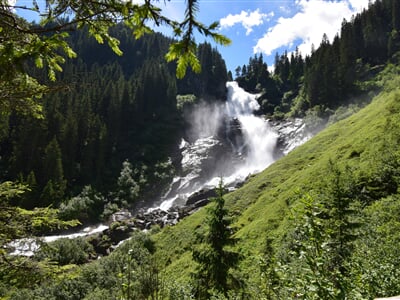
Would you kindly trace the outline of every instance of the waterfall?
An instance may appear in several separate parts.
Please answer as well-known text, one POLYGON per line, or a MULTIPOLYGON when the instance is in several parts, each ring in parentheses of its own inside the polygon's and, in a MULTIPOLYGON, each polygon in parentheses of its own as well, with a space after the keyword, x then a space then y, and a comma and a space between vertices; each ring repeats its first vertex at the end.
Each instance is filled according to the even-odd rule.
POLYGON ((259 105, 256 99, 258 96, 246 92, 238 86, 237 82, 227 82, 228 96, 228 100, 226 104, 226 109, 228 117, 235 118, 239 121, 243 135, 244 144, 240 147, 246 146, 247 150, 243 164, 237 168, 235 173, 243 177, 255 173, 260 172, 274 162, 274 151, 278 136, 276 132, 271 128, 266 120, 262 117, 254 115, 254 112, 259 109, 259 105))
POLYGON ((163 197, 161 205, 155 208, 166 210, 173 206, 183 206, 188 196, 202 189, 208 189, 217 186, 221 176, 226 186, 233 186, 238 183, 244 181, 247 176, 261 171, 274 162, 274 151, 278 136, 263 117, 253 114, 260 108, 256 99, 257 95, 248 93, 238 86, 237 82, 227 82, 227 102, 223 105, 202 104, 190 114, 190 120, 193 125, 190 131, 193 136, 197 137, 193 143, 182 141, 181 145, 183 174, 173 180, 174 187, 163 197), (232 133, 231 123, 237 124, 236 133, 232 133), (223 126, 225 122, 224 136, 217 134, 223 126))

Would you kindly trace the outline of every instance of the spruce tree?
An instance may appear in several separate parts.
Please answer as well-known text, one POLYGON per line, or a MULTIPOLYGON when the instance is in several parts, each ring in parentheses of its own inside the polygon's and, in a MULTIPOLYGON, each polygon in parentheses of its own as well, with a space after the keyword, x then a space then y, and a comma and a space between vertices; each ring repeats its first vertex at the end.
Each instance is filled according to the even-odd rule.
POLYGON ((62 156, 60 148, 56 137, 54 137, 47 146, 45 150, 45 156, 43 162, 43 176, 47 181, 42 193, 41 198, 42 202, 41 204, 45 206, 62 200, 66 187, 66 180, 64 179, 64 175, 62 161, 62 156))
POLYGON ((217 189, 217 196, 212 200, 213 204, 208 210, 208 215, 206 221, 207 229, 205 233, 201 238, 202 243, 192 253, 193 258, 197 265, 193 278, 195 282, 195 293, 198 299, 208 299, 214 293, 221 293, 226 295, 228 289, 232 287, 230 277, 229 270, 236 267, 239 261, 240 257, 239 253, 234 251, 231 247, 236 244, 237 239, 232 236, 234 232, 230 226, 232 222, 228 215, 228 210, 224 207, 225 203, 223 198, 224 190, 222 179, 217 189))
POLYGON ((118 186, 117 199, 118 203, 123 206, 127 206, 128 204, 132 204, 137 198, 139 194, 140 188, 139 184, 134 180, 134 172, 132 169, 132 164, 127 160, 125 160, 122 165, 122 168, 117 182, 118 186))

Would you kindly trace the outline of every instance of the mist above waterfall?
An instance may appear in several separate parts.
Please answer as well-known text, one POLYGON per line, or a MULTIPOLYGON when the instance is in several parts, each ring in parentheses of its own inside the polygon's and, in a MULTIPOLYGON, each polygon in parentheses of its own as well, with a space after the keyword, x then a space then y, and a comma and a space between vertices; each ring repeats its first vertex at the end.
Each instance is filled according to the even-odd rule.
POLYGON ((225 111, 225 105, 221 102, 217 102, 209 103, 202 101, 197 104, 189 111, 185 113, 185 118, 189 125, 189 127, 186 134, 188 141, 193 142, 200 138, 204 138, 212 136, 217 136, 218 132, 222 125, 225 111))

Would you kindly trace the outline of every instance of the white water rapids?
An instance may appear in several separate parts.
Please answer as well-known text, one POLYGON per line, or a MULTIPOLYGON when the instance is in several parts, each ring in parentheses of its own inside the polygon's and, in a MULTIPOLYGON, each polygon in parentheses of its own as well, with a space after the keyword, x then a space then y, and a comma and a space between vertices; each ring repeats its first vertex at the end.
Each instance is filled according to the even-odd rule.
MULTIPOLYGON (((37 239, 33 238, 22 238, 24 239, 15 240, 8 244, 8 246, 15 249, 14 251, 9 254, 13 255, 33 256, 35 252, 39 249, 40 245, 37 243, 37 239)), ((47 243, 55 241, 59 239, 66 238, 71 239, 81 237, 89 236, 94 234, 99 233, 107 229, 108 229, 108 225, 101 224, 95 227, 87 227, 78 232, 70 234, 56 235, 47 236, 39 238, 44 242, 47 243)))

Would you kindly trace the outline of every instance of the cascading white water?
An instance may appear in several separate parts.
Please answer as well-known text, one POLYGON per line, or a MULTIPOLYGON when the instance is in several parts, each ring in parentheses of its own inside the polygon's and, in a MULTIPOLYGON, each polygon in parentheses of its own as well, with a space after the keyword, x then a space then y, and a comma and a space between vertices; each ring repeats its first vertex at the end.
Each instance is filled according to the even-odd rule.
MULTIPOLYGON (((187 143, 182 152, 183 156, 182 163, 185 169, 190 169, 195 170, 202 166, 204 161, 211 160, 216 169, 208 173, 210 177, 199 180, 199 172, 190 172, 179 179, 175 178, 174 182, 185 188, 179 187, 165 197, 164 200, 158 208, 166 210, 175 205, 182 205, 185 199, 191 194, 204 188, 211 188, 217 186, 221 176, 226 186, 238 182, 243 181, 247 176, 261 171, 270 165, 274 160, 273 155, 278 136, 271 128, 265 119, 254 114, 259 108, 256 95, 248 93, 238 86, 237 82, 227 82, 227 101, 225 106, 216 105, 208 108, 201 104, 199 111, 191 114, 194 130, 198 139, 191 144, 187 143), (231 145, 237 149, 230 149, 231 153, 235 152, 241 157, 233 162, 228 159, 226 164, 223 163, 225 157, 207 157, 211 152, 211 147, 215 147, 221 144, 215 135, 224 119, 229 121, 238 120, 243 141, 240 145, 231 145), (193 166, 187 164, 192 160, 193 166), (206 126, 199 126, 199 124, 206 124, 206 126), (204 137, 208 134, 212 136, 204 137), (244 153, 241 152, 245 149, 244 153)), ((229 158, 232 154, 224 153, 229 158)))
POLYGON ((244 139, 245 144, 248 150, 246 155, 244 164, 238 167, 234 174, 245 176, 261 171, 275 161, 273 155, 278 136, 271 128, 266 120, 253 114, 260 108, 256 99, 257 95, 250 94, 246 92, 238 86, 237 82, 227 82, 228 96, 228 100, 226 105, 227 109, 227 115, 231 118, 237 118, 240 123, 244 139))

